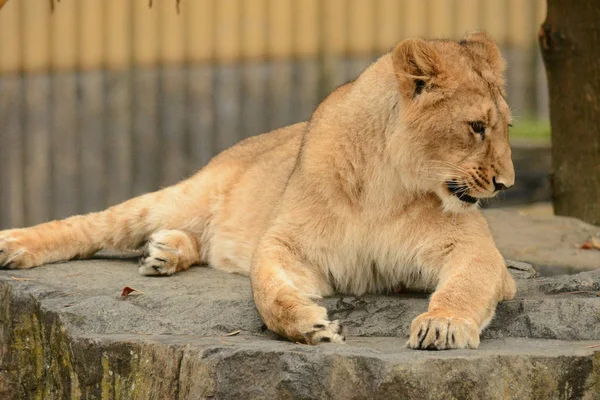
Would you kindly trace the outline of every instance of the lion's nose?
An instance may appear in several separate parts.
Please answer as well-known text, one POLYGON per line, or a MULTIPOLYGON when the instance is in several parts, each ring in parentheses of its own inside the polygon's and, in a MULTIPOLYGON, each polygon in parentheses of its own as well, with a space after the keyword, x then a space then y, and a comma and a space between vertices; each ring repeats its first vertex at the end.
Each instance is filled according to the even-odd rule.
POLYGON ((496 180, 496 177, 493 177, 493 182, 495 191, 499 191, 507 189, 511 187, 512 185, 511 183, 508 187, 504 182, 496 180))

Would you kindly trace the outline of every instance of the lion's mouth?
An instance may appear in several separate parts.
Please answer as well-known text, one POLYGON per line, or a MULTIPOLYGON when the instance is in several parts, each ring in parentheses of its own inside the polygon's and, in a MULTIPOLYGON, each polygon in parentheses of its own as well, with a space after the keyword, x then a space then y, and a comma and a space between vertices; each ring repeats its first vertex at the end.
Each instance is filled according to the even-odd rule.
POLYGON ((478 202, 478 199, 467 194, 468 187, 461 185, 454 181, 447 181, 446 186, 451 194, 455 196, 463 202, 470 204, 474 204, 478 202))

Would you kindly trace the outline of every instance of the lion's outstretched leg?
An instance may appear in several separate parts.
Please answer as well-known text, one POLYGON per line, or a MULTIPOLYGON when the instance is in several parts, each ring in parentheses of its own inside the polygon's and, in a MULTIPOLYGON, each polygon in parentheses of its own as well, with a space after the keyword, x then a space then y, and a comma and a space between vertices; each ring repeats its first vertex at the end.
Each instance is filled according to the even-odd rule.
POLYGON ((199 238, 192 233, 179 230, 159 230, 151 235, 147 243, 140 261, 139 274, 148 276, 165 275, 171 275, 177 272, 187 269, 192 265, 200 262, 200 247, 199 238))
MULTIPOLYGON (((199 252, 194 237, 181 231, 170 231, 175 228, 198 234, 202 232, 207 211, 206 198, 196 184, 184 181, 180 184, 135 198, 100 212, 75 216, 62 220, 45 223, 28 228, 0 231, 0 268, 29 268, 52 262, 89 257, 103 249, 130 250, 137 249, 144 245, 153 233, 157 232, 155 238, 149 248, 155 262, 166 258, 165 254, 169 254, 168 260, 164 265, 152 264, 147 256, 142 263, 154 271, 161 271, 168 274, 184 269, 199 261, 199 252), (176 263, 170 251, 175 248, 179 250, 176 263), (183 207, 187 213, 180 212, 183 207), (165 229, 169 231, 156 232, 165 229)), ((142 273, 148 269, 140 269, 142 273)))
POLYGON ((251 278, 255 303, 262 318, 269 329, 293 341, 310 344, 316 344, 324 342, 342 343, 346 340, 342 334, 341 327, 338 321, 330 321, 327 316, 327 310, 312 300, 325 295, 331 294, 332 290, 322 276, 309 265, 305 265, 294 251, 292 246, 275 241, 267 243, 262 243, 261 248, 256 255, 252 267, 251 278))
POLYGON ((459 248, 458 256, 450 258, 445 266, 437 289, 431 297, 428 311, 414 319, 411 325, 411 333, 407 346, 414 349, 427 349, 438 350, 460 348, 477 348, 480 342, 479 335, 492 318, 498 301, 514 296, 514 282, 506 270, 503 259, 496 249, 491 247, 488 254, 481 253, 464 257, 459 248), (484 276, 485 284, 481 284, 484 276))

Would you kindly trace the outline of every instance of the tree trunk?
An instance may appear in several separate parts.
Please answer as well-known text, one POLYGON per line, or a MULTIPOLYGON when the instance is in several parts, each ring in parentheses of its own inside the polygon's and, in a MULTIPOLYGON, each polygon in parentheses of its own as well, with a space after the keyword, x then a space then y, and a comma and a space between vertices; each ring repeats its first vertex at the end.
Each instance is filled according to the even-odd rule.
POLYGON ((554 210, 557 215, 573 216, 593 224, 600 225, 600 1, 547 0, 547 16, 539 32, 539 40, 548 78, 550 101, 550 111, 552 134, 552 181, 554 210))

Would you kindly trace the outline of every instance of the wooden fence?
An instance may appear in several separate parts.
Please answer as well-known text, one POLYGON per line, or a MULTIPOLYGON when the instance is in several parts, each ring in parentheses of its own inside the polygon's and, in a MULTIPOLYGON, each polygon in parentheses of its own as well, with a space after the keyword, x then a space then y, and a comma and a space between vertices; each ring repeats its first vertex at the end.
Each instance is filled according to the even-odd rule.
POLYGON ((486 29, 498 40, 509 63, 508 78, 509 101, 517 117, 546 117, 547 100, 543 70, 536 48, 536 33, 545 12, 543 0, 183 0, 178 14, 174 0, 154 0, 150 9, 147 0, 60 0, 52 14, 46 0, 10 0, 0 12, 0 228, 23 226, 73 214, 98 210, 135 195, 174 183, 196 171, 216 153, 242 138, 308 118, 315 105, 334 87, 354 77, 377 56, 389 50, 397 42, 407 36, 460 37, 466 30, 486 29))

